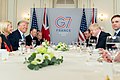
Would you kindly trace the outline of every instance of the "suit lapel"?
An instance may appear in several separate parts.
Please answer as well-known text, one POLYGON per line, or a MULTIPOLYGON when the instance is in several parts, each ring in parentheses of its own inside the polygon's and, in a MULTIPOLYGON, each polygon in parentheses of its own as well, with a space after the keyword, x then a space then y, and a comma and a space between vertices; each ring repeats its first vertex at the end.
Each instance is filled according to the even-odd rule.
POLYGON ((22 39, 21 35, 18 29, 17 31, 19 39, 22 39))
POLYGON ((102 38, 102 36, 103 32, 101 30, 98 40, 97 38, 97 42, 96 46, 98 46, 99 43, 101 38, 102 38))
POLYGON ((118 36, 120 36, 120 30, 117 35, 118 36))

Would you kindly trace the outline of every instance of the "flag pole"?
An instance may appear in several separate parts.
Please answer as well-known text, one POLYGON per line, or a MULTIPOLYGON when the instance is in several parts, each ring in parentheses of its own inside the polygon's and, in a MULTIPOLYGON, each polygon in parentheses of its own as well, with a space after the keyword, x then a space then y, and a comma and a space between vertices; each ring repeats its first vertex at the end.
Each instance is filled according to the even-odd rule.
POLYGON ((94 8, 94 0, 91 0, 91 8, 94 8))
POLYGON ((41 7, 41 0, 40 1, 40 9, 41 7))
POLYGON ((46 2, 44 5, 44 8, 46 8, 46 2))
POLYGON ((93 9, 94 7, 94 2, 93 4, 93 9))
POLYGON ((82 0, 83 6, 83 8, 85 8, 85 4, 83 0, 82 0))
POLYGON ((44 5, 45 3, 44 7, 46 8, 46 2, 48 1, 44 0, 44 5))
POLYGON ((33 5, 33 8, 35 8, 35 2, 33 5))
POLYGON ((85 4, 83 4, 83 8, 85 8, 85 4))

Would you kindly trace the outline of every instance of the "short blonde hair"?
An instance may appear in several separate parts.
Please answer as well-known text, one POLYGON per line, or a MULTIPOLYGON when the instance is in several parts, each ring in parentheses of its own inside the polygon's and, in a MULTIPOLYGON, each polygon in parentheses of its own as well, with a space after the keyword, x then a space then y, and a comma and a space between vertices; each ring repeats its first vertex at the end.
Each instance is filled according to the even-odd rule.
POLYGON ((99 25, 96 23, 92 24, 89 26, 90 31, 92 29, 90 28, 95 29, 101 29, 99 25))
POLYGON ((12 24, 12 22, 8 21, 0 21, 0 33, 6 32, 7 30, 8 25, 12 24))
POLYGON ((25 20, 22 20, 18 22, 17 25, 18 26, 22 23, 30 24, 29 23, 29 22, 25 20))

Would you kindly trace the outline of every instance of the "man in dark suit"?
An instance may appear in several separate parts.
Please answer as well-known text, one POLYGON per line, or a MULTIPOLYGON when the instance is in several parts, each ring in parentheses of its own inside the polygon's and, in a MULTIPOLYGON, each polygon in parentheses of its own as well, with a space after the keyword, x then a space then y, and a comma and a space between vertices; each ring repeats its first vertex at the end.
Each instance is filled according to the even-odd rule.
POLYGON ((37 34, 37 29, 36 28, 32 28, 30 29, 30 33, 27 37, 26 35, 26 46, 29 46, 31 48, 35 46, 32 45, 32 41, 35 40, 36 42, 37 38, 36 36, 37 34))
POLYGON ((101 29, 97 23, 95 23, 91 25, 90 26, 89 28, 92 34, 92 36, 98 37, 97 38, 96 48, 101 48, 105 49, 106 47, 106 40, 107 36, 110 36, 110 34, 105 32, 101 31, 101 29))
MULTIPOLYGON (((114 15, 111 19, 112 27, 115 31, 114 36, 114 38, 116 38, 116 36, 120 36, 120 15, 114 15)), ((117 49, 116 45, 114 44, 108 44, 107 47, 107 49, 117 49)), ((112 39, 111 37, 112 41, 109 42, 115 42, 120 40, 117 39, 112 39)))
POLYGON ((90 34, 90 29, 89 29, 84 32, 84 33, 86 40, 86 47, 91 46, 93 45, 89 43, 90 38, 91 39, 96 41, 98 39, 96 37, 92 36, 91 32, 90 34))
POLYGON ((110 34, 105 32, 101 31, 99 35, 98 41, 96 45, 96 48, 102 48, 106 49, 106 42, 107 36, 110 36, 110 34))
MULTIPOLYGON (((114 35, 114 39, 113 40, 111 36, 111 39, 108 41, 111 42, 116 42, 120 40, 116 39, 117 37, 115 36, 120 36, 120 15, 114 15, 111 19, 112 27, 115 31, 114 35), (114 40, 115 38, 115 41, 114 40)), ((107 52, 103 52, 102 56, 104 60, 108 62, 112 62, 112 58, 110 56, 107 52)), ((120 62, 120 51, 117 56, 116 54, 116 56, 114 60, 114 62, 120 62)), ((109 47, 111 49, 117 49, 116 45, 114 44, 110 44, 109 47)))
POLYGON ((13 32, 11 32, 13 33, 9 35, 8 38, 9 39, 14 51, 17 50, 18 50, 19 44, 19 39, 23 39, 24 41, 25 37, 24 32, 25 34, 28 28, 28 24, 30 24, 26 21, 22 21, 24 20, 20 21, 19 21, 17 25, 18 29, 13 32))
POLYGON ((36 45, 38 46, 42 44, 42 42, 44 42, 43 38, 42 37, 42 32, 38 31, 37 34, 37 40, 36 45))
POLYGON ((111 19, 112 27, 115 31, 114 36, 120 36, 120 15, 114 15, 111 19))

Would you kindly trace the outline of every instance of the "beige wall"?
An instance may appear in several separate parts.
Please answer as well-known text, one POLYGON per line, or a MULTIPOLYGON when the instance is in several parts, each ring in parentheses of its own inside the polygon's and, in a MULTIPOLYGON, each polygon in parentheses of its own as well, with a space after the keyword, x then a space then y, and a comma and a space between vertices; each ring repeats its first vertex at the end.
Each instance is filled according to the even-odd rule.
POLYGON ((7 10, 8 12, 7 7, 8 7, 7 4, 7 0, 0 0, 0 20, 7 20, 7 10))
POLYGON ((111 26, 110 18, 113 16, 114 13, 113 10, 114 12, 113 7, 113 0, 101 0, 97 1, 99 0, 94 0, 94 5, 98 10, 98 15, 103 14, 104 14, 108 17, 106 19, 102 21, 99 19, 98 18, 98 22, 105 30, 106 31, 112 33, 113 33, 113 30, 111 26))
POLYGON ((87 8, 92 8, 94 3, 94 7, 98 9, 98 16, 99 14, 103 14, 107 15, 107 18, 105 20, 101 21, 98 18, 98 22, 103 28, 104 26, 105 31, 112 33, 113 33, 113 31, 111 27, 110 19, 113 15, 114 14, 119 14, 120 12, 120 4, 119 6, 120 0, 79 0, 77 1, 77 5, 73 5, 72 6, 68 5, 64 5, 60 6, 59 5, 55 6, 57 5, 53 6, 53 4, 54 4, 56 0, 8 0, 8 20, 11 20, 13 23, 15 29, 16 27, 16 22, 18 22, 20 20, 24 19, 23 15, 24 16, 26 14, 30 14, 30 8, 33 8, 33 4, 35 4, 35 7, 38 8, 43 8, 45 3, 48 8, 59 7, 63 7, 61 8, 66 7, 64 8, 68 7, 66 8, 70 7, 74 8, 75 7, 76 9, 76 6, 79 8, 82 8, 84 3, 84 7, 87 8))

